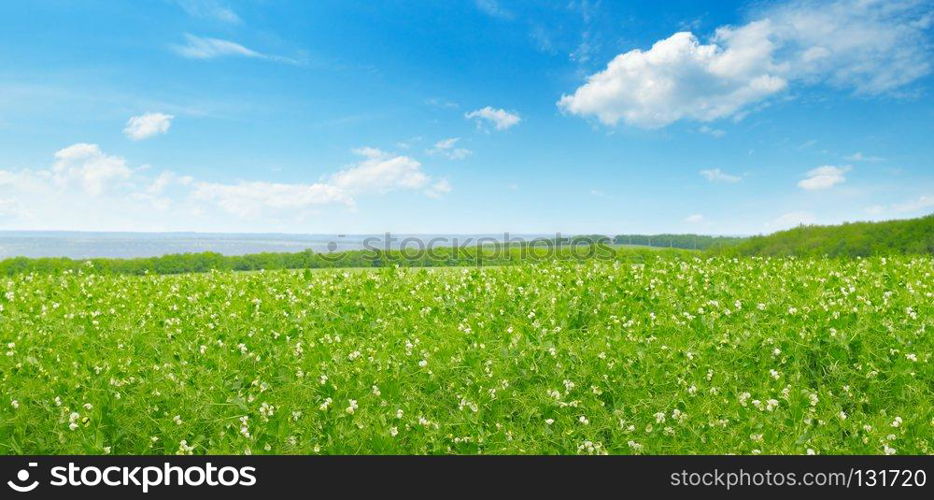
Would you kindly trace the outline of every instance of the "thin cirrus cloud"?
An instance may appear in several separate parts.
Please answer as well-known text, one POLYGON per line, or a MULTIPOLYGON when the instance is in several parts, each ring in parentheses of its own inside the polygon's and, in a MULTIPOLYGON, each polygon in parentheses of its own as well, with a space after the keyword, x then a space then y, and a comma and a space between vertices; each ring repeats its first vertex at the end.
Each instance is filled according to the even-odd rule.
POLYGON ((235 42, 218 38, 202 37, 190 34, 185 34, 185 44, 175 45, 171 47, 177 54, 185 58, 202 60, 232 57, 239 57, 257 59, 290 64, 301 64, 298 60, 287 57, 262 53, 235 42))
POLYGON ((123 131, 124 135, 132 140, 137 141, 160 135, 167 133, 175 116, 162 113, 146 113, 141 115, 131 117, 128 121, 123 131))
POLYGON ((503 19, 511 19, 514 17, 512 13, 506 9, 496 0, 475 0, 476 7, 482 12, 492 17, 503 19))
POLYGON ((458 147, 456 146, 460 139, 455 137, 441 140, 437 142, 430 148, 425 151, 430 155, 442 157, 453 160, 461 160, 465 159, 471 155, 472 151, 466 148, 458 147))
POLYGON ((701 170, 699 173, 710 182, 721 183, 737 183, 743 179, 739 176, 729 174, 718 168, 714 169, 701 170))
POLYGON ((239 24, 243 21, 238 14, 225 4, 217 0, 175 0, 175 4, 179 5, 189 16, 205 19, 209 19, 230 24, 239 24))
POLYGON ((800 181, 797 185, 802 189, 812 191, 825 190, 833 187, 846 181, 845 174, 851 170, 851 166, 846 166, 840 167, 827 165, 816 168, 808 172, 805 178, 800 181))
POLYGON ((494 108, 490 106, 468 112, 464 115, 466 119, 470 119, 474 120, 479 128, 482 128, 486 125, 491 125, 497 130, 505 130, 517 125, 521 122, 521 118, 518 113, 510 112, 503 109, 494 108))
POLYGON ((792 87, 822 84, 864 95, 876 95, 894 91, 930 73, 926 27, 932 14, 929 3, 910 0, 838 0, 831 2, 800 0, 764 9, 756 19, 744 25, 719 27, 705 44, 692 32, 680 32, 658 41, 647 50, 636 49, 618 55, 601 71, 594 74, 571 94, 563 95, 557 104, 562 111, 579 116, 593 116, 608 127, 620 123, 650 129, 663 127, 680 120, 707 122, 728 117, 739 119, 754 106, 792 87))
POLYGON ((878 156, 866 155, 860 152, 857 152, 852 154, 845 157, 846 160, 857 162, 877 162, 884 161, 884 158, 878 156))

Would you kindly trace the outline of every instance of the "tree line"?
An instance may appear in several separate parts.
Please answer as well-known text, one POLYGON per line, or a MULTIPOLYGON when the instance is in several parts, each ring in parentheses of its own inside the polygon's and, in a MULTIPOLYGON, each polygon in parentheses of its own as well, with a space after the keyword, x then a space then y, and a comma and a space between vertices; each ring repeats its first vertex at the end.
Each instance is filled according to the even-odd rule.
POLYGON ((8 276, 27 273, 57 273, 81 270, 98 274, 126 274, 133 275, 195 273, 213 271, 249 271, 286 269, 361 268, 393 266, 418 267, 483 266, 509 265, 529 261, 602 259, 638 263, 657 258, 661 255, 683 257, 691 253, 676 250, 666 251, 632 248, 620 248, 604 244, 579 243, 572 245, 556 245, 554 241, 541 241, 521 244, 472 246, 468 247, 442 247, 426 249, 374 250, 358 250, 326 253, 309 250, 292 253, 269 252, 243 255, 225 255, 214 252, 172 254, 156 257, 132 258, 94 258, 88 259, 15 257, 0 261, 0 274, 8 276))
POLYGON ((842 257, 862 257, 892 255, 934 255, 934 214, 922 218, 879 222, 856 222, 833 226, 803 226, 765 236, 759 236, 746 239, 735 245, 719 248, 717 253, 726 255, 769 256, 790 256, 815 257, 819 256, 842 257))

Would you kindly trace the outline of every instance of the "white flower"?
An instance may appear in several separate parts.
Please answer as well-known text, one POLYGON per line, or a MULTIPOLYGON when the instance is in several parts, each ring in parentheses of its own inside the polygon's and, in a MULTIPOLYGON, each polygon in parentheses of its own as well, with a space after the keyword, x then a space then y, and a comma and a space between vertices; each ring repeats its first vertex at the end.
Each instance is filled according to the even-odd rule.
POLYGON ((177 450, 176 455, 192 455, 193 449, 194 451, 194 446, 189 446, 186 440, 180 441, 178 452, 177 450))
POLYGON ((180 425, 183 423, 181 418, 179 415, 175 415, 173 418, 173 420, 176 425, 180 425))
POLYGON ((554 423, 554 419, 553 419, 550 418, 545 420, 545 423, 550 426, 551 425, 554 423))
POLYGON ((348 403, 348 407, 344 410, 349 414, 354 414, 357 408, 358 408, 358 404, 356 400, 349 400, 348 403))
POLYGON ((20 405, 18 401, 17 400, 13 400, 11 401, 11 405, 14 409, 18 409, 20 405))
POLYGON ((894 420, 891 424, 891 426, 896 428, 900 427, 903 421, 901 417, 896 416, 894 420))

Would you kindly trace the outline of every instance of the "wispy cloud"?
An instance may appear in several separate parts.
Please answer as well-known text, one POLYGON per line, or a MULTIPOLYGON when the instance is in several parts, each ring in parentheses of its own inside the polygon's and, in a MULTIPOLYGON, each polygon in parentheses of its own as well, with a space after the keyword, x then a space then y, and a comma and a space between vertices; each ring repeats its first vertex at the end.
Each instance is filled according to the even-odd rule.
POLYGON ((478 126, 482 128, 484 123, 491 124, 498 130, 506 130, 520 123, 521 119, 518 113, 510 112, 503 109, 498 109, 488 106, 469 112, 465 114, 465 118, 475 120, 478 126))
POLYGON ((433 97, 425 100, 425 104, 436 108, 443 109, 455 109, 459 107, 459 104, 453 101, 443 98, 433 97))
POLYGON ((437 142, 430 148, 426 151, 429 155, 440 156, 453 160, 461 160, 465 159, 471 155, 472 151, 466 148, 457 147, 457 144, 460 139, 455 137, 441 140, 437 142))
POLYGON ((737 183, 743 179, 739 176, 729 174, 718 168, 714 169, 701 170, 699 174, 711 182, 724 183, 737 183))
POLYGON ((721 138, 727 134, 724 130, 715 128, 705 125, 698 128, 698 132, 716 138, 721 138))
POLYGON ((934 195, 922 195, 917 198, 902 202, 886 205, 874 205, 866 208, 867 212, 873 215, 893 214, 918 214, 934 210, 934 195))
POLYGON ((500 2, 497 0, 475 0, 475 4, 480 11, 492 17, 504 19, 511 19, 514 17, 512 13, 501 6, 500 2))
POLYGON ((884 158, 870 155, 866 155, 860 152, 857 152, 852 154, 845 157, 845 159, 849 161, 860 162, 875 162, 884 161, 884 158))
POLYGON ((231 24, 240 24, 242 21, 238 14, 225 4, 217 0, 173 0, 189 15, 195 17, 214 20, 231 24))
POLYGON ((124 135, 133 140, 136 141, 167 133, 171 125, 171 121, 175 116, 162 113, 146 113, 141 115, 131 117, 123 131, 124 135))
POLYGON ((192 59, 210 59, 228 57, 241 57, 259 59, 290 64, 301 64, 298 60, 287 57, 262 53, 235 42, 218 38, 202 37, 190 34, 185 34, 186 43, 182 45, 173 45, 172 49, 181 56, 192 59))
POLYGON ((840 167, 827 165, 816 168, 808 172, 805 179, 801 180, 798 184, 801 189, 813 191, 829 189, 836 185, 846 182, 845 174, 852 169, 849 165, 840 167))

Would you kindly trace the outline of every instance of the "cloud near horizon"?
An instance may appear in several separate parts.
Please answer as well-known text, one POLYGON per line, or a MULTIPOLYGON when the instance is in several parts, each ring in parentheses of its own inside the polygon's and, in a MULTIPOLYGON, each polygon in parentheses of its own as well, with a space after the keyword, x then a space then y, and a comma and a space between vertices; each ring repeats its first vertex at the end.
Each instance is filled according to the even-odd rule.
POLYGON ((167 171, 152 175, 146 167, 130 168, 122 157, 105 154, 97 144, 77 143, 55 152, 53 165, 47 169, 0 170, 0 215, 25 223, 34 229, 87 229, 87 224, 100 221, 114 227, 132 227, 136 220, 151 220, 153 212, 162 218, 199 216, 215 209, 246 219, 271 218, 300 218, 314 209, 326 206, 354 207, 358 197, 379 195, 394 191, 416 191, 429 198, 438 198, 453 190, 447 179, 434 179, 423 170, 421 163, 411 157, 389 153, 373 148, 361 148, 355 151, 362 159, 316 182, 306 183, 281 183, 245 180, 231 183, 205 181, 167 171), (34 221, 39 221, 43 227, 37 227, 34 221))

